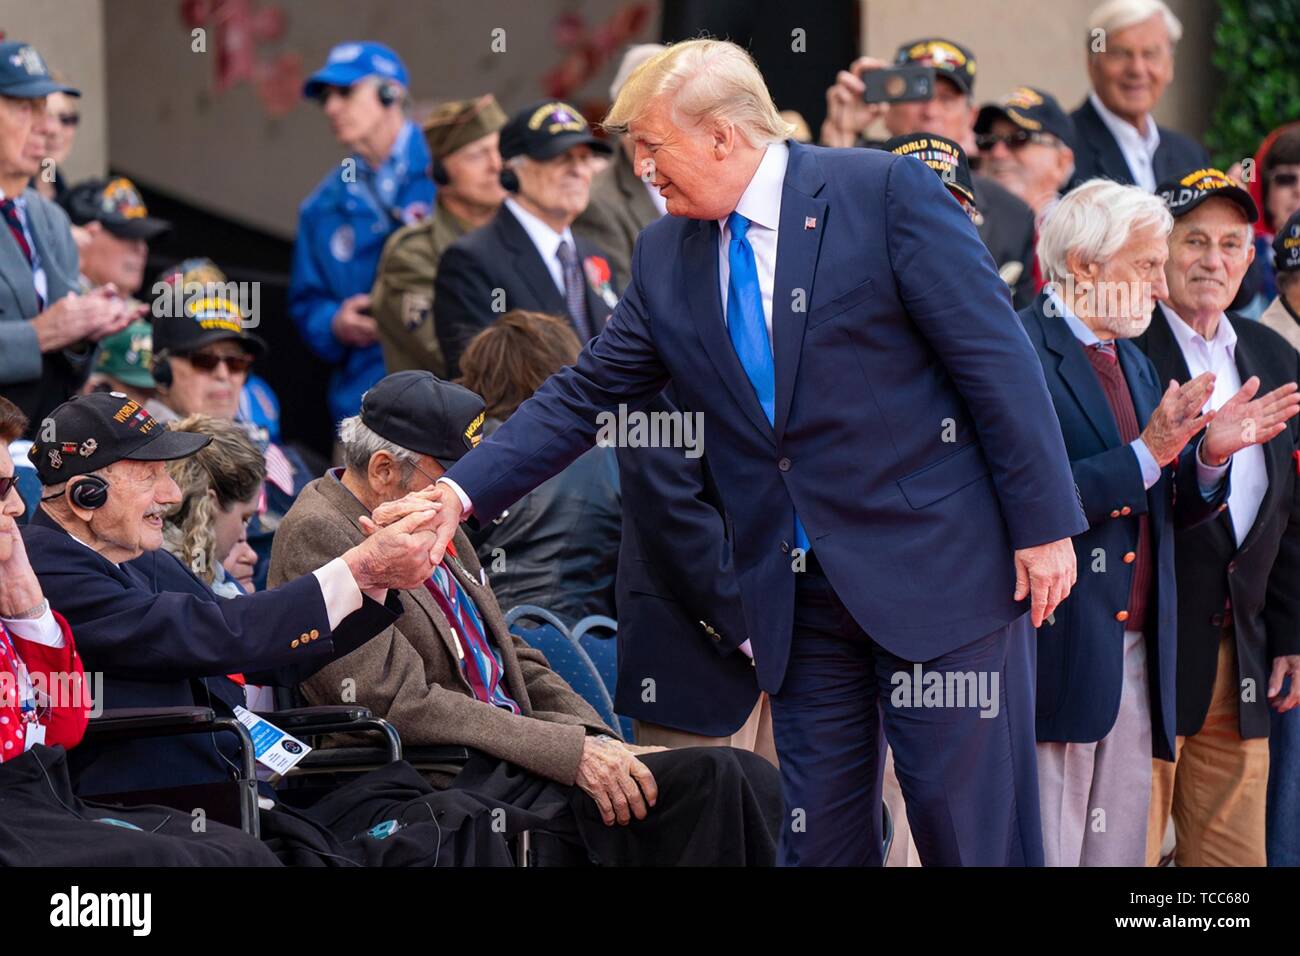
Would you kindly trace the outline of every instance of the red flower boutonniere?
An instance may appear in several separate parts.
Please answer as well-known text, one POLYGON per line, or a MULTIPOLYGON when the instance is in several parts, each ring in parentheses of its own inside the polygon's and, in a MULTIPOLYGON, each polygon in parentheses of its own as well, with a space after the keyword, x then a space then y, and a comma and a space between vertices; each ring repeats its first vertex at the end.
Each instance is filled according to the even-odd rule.
POLYGON ((618 297, 612 287, 612 271, 606 259, 600 256, 589 256, 584 259, 584 267, 588 281, 609 308, 613 308, 617 305, 618 297))
POLYGON ((1297 475, 1300 476, 1300 450, 1296 450, 1298 451, 1293 452, 1293 458, 1296 464, 1297 475))

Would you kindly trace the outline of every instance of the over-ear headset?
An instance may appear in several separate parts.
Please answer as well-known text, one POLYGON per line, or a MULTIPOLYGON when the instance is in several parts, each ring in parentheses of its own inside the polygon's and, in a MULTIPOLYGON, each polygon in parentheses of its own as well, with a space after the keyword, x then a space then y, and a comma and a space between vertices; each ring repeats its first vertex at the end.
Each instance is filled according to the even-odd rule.
POLYGON ((173 375, 168 353, 164 350, 154 354, 151 367, 152 376, 157 386, 170 387, 173 383, 173 375))
POLYGON ((72 484, 62 492, 43 497, 40 501, 50 501, 67 495, 72 504, 87 510, 96 510, 106 503, 110 484, 100 476, 89 474, 71 479, 72 484))
POLYGON ((399 101, 401 97, 401 92, 400 88, 397 84, 387 81, 380 83, 377 89, 377 96, 382 106, 388 107, 399 101))
POLYGON ((514 193, 519 192, 520 186, 518 176, 514 170, 506 168, 501 171, 499 175, 499 180, 502 187, 509 192, 514 193))
POLYGON ((431 167, 431 177, 436 184, 440 186, 445 186, 449 184, 450 178, 444 165, 438 157, 433 157, 431 167))

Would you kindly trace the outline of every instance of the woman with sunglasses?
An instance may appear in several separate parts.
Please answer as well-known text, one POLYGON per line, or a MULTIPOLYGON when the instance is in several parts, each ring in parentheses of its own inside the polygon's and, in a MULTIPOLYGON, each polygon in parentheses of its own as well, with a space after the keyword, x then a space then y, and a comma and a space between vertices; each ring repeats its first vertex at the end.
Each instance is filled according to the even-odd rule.
MULTIPOLYGON (((68 188, 62 169, 74 145, 81 116, 77 99, 57 91, 46 98, 46 112, 48 117, 46 154, 54 163, 52 180, 42 176, 35 177, 32 184, 42 196, 56 202, 61 202, 68 188)), ((51 75, 60 84, 67 82, 58 71, 53 71, 51 75)))

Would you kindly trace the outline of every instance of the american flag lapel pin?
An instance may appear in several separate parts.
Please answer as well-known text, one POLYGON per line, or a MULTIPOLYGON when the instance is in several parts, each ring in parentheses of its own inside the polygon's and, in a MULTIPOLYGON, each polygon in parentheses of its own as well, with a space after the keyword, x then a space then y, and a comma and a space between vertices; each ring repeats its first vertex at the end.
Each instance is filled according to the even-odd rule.
POLYGON ((817 221, 815 217, 805 217, 804 226, 805 231, 812 230, 816 228, 817 221))

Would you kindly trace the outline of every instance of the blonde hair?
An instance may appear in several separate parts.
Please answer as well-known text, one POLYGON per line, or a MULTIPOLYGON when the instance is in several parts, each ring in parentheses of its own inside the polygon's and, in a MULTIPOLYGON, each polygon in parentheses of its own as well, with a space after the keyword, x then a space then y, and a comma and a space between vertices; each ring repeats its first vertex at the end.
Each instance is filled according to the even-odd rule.
POLYGON ((699 39, 672 44, 637 67, 627 79, 602 124, 605 129, 614 133, 626 133, 630 123, 639 117, 655 98, 669 97, 674 120, 684 119, 684 127, 708 120, 730 122, 755 147, 784 140, 793 134, 794 128, 780 116, 756 64, 745 50, 731 42, 708 39, 699 39))
POLYGON ((249 500, 257 491, 265 478, 266 471, 264 455, 248 436, 242 426, 228 420, 196 414, 170 424, 169 430, 210 435, 213 441, 193 455, 167 463, 168 472, 180 488, 183 500, 166 515, 164 530, 164 547, 206 583, 213 584, 217 563, 214 518, 219 508, 225 509, 249 500))

